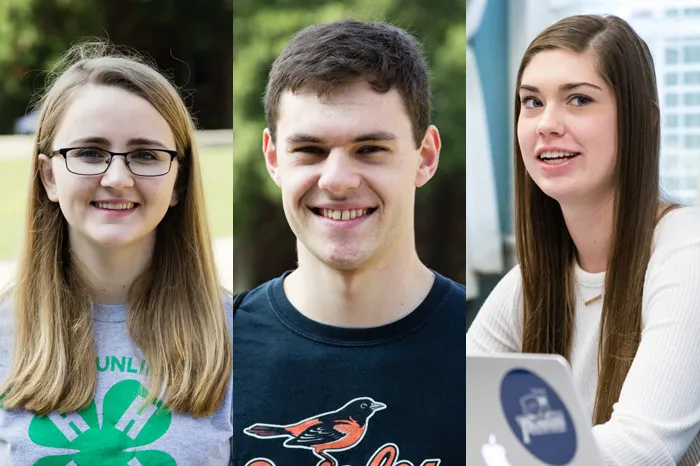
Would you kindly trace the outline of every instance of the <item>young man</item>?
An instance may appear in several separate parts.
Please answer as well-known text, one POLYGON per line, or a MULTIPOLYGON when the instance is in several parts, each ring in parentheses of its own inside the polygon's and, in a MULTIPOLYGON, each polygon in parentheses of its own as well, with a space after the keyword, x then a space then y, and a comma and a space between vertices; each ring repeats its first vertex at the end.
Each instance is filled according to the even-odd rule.
POLYGON ((418 42, 406 32, 385 24, 342 21, 305 28, 295 36, 272 66, 265 96, 267 127, 263 134, 263 150, 269 174, 281 189, 285 215, 297 239, 298 268, 247 293, 234 318, 234 462, 235 466, 294 465, 338 466, 463 464, 465 454, 465 357, 466 295, 464 287, 427 268, 416 255, 414 233, 414 191, 429 181, 439 164, 440 140, 437 127, 429 125, 430 93, 427 67, 418 42))

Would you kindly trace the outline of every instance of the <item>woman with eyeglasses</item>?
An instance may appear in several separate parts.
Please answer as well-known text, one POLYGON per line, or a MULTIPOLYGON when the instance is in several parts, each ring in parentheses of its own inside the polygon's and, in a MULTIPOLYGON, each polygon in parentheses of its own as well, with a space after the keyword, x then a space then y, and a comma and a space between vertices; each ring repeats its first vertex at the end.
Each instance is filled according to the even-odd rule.
POLYGON ((230 460, 232 388, 231 298, 219 286, 205 212, 200 171, 192 118, 174 86, 156 70, 139 59, 119 53, 103 42, 74 46, 58 65, 63 69, 42 98, 34 145, 25 236, 15 283, 5 293, 0 312, 0 464, 103 464, 105 460, 124 465, 227 465, 230 460))

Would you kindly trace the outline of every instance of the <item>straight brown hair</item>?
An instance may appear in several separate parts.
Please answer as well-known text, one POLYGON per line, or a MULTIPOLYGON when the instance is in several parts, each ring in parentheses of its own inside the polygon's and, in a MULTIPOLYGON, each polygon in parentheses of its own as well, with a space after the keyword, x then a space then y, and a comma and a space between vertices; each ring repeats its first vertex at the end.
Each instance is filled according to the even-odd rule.
POLYGON ((349 20, 342 20, 329 23, 312 25, 296 33, 272 65, 264 98, 264 103, 267 126, 274 142, 276 134, 280 97, 286 91, 296 92, 303 89, 317 90, 319 96, 328 95, 339 86, 358 79, 365 79, 376 92, 387 92, 395 88, 401 96, 411 123, 416 146, 420 147, 428 127, 431 113, 431 94, 428 68, 422 45, 411 35, 402 29, 386 23, 349 20))
POLYGON ((94 396, 97 383, 96 351, 93 333, 90 292, 72 259, 68 237, 68 225, 58 205, 50 201, 40 180, 38 155, 51 153, 54 135, 76 92, 85 85, 114 86, 139 96, 153 105, 169 124, 176 142, 179 170, 176 185, 180 203, 170 208, 157 228, 153 256, 149 269, 130 287, 127 325, 130 336, 149 363, 148 404, 159 398, 174 412, 188 412, 195 416, 209 415, 216 411, 226 395, 232 364, 232 344, 222 299, 205 212, 198 152, 194 142, 195 125, 176 89, 165 77, 132 52, 119 51, 105 42, 90 42, 76 45, 65 54, 48 84, 48 89, 39 102, 40 111, 34 143, 24 242, 19 262, 17 281, 4 297, 13 296, 14 328, 13 357, 9 373, 0 390, 3 408, 22 408, 40 413, 77 411, 86 407, 94 396))
MULTIPOLYGON (((516 90, 520 88, 524 70, 536 54, 548 50, 565 49, 576 53, 593 52, 597 59, 597 71, 614 92, 617 111, 616 185, 610 255, 607 263, 598 352, 598 382, 593 415, 594 424, 604 423, 609 419, 640 342, 642 326, 642 296, 645 274, 651 253, 653 235, 659 209, 659 160, 660 130, 658 120, 658 100, 652 55, 646 44, 625 21, 615 16, 578 15, 563 19, 540 33, 527 48, 518 70, 516 90)), ((570 358, 575 318, 573 267, 576 250, 568 231, 559 204, 536 185, 525 169, 517 135, 517 122, 522 106, 516 91, 514 143, 516 244, 522 279, 524 312, 522 351, 532 353, 555 353, 570 358)))

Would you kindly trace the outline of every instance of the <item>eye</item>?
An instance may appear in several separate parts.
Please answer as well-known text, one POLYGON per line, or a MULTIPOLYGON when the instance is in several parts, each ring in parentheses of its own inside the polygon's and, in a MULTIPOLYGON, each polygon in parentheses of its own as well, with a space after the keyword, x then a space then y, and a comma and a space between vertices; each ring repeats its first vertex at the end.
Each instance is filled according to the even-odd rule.
POLYGON ((75 151, 72 155, 76 157, 87 158, 104 158, 105 154, 101 150, 93 148, 82 148, 75 151))
POLYGON ((360 148, 357 153, 364 154, 369 154, 373 153, 382 152, 386 150, 385 148, 377 146, 367 146, 360 148))
POLYGON ((138 150, 129 154, 130 159, 141 162, 146 162, 158 160, 163 157, 159 155, 156 151, 148 150, 138 150))
POLYGON ((110 156, 108 153, 100 149, 87 147, 89 148, 77 148, 69 150, 66 154, 66 158, 78 161, 79 163, 88 164, 100 164, 105 163, 109 160, 110 156))
POLYGON ((293 153, 298 153, 319 154, 324 154, 326 150, 321 147, 315 146, 300 146, 302 147, 294 148, 290 151, 293 153))
POLYGON ((594 101, 593 100, 593 99, 587 96, 583 95, 576 95, 571 98, 569 102, 575 106, 584 106, 594 101))
POLYGON ((521 105, 527 108, 533 108, 542 106, 542 105, 541 101, 533 96, 525 96, 521 98, 521 105))
POLYGON ((362 409, 366 409, 368 406, 368 404, 366 403, 362 403, 361 406, 362 409))

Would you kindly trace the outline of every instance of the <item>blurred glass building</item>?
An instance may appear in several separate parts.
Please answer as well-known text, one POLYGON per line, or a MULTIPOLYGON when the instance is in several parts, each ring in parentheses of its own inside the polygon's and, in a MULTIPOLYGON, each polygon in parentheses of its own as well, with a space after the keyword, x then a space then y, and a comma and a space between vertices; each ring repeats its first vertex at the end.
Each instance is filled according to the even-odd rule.
MULTIPOLYGON (((686 204, 700 204, 700 0, 518 0, 467 0, 469 25, 469 9, 483 11, 473 34, 468 37, 468 46, 474 51, 481 86, 480 95, 475 95, 467 83, 467 111, 475 114, 485 122, 490 146, 488 153, 491 175, 480 173, 476 185, 469 186, 471 165, 469 152, 476 146, 467 140, 467 261, 476 285, 473 300, 468 303, 468 312, 473 316, 498 279, 516 262, 512 233, 513 214, 512 183, 513 99, 516 73, 522 54, 538 33, 559 19, 576 14, 614 14, 628 21, 650 47, 655 63, 660 103, 662 140, 661 149, 661 185, 663 192, 670 200, 686 204), (486 185, 492 186, 495 191, 497 218, 500 231, 498 238, 504 265, 501 272, 482 267, 469 258, 476 252, 484 249, 480 238, 491 235, 493 224, 483 224, 479 205, 468 198, 479 199, 486 185)), ((481 145, 477 144, 480 158, 484 156, 481 145)), ((492 209, 486 201, 482 209, 492 209)))

